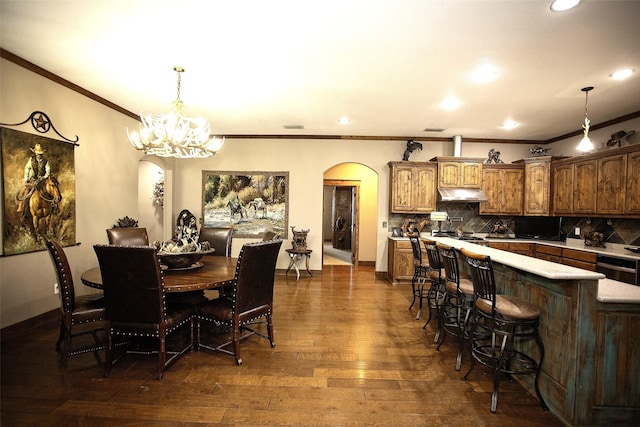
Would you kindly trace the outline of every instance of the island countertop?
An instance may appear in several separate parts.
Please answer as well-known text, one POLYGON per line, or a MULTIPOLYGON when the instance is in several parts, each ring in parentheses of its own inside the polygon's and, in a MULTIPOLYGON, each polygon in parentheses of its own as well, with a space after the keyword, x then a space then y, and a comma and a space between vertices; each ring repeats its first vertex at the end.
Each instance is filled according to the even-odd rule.
MULTIPOLYGON (((473 241, 465 241, 447 237, 432 237, 427 237, 458 249, 463 247, 470 251, 489 256, 496 262, 553 280, 598 280, 597 301, 604 303, 617 303, 640 304, 640 286, 636 286, 606 278, 604 274, 526 256, 484 246, 473 241)), ((537 243, 574 248, 578 247, 571 244, 567 245, 562 242, 544 242, 537 243)), ((527 240, 514 239, 510 241, 532 242, 527 240)))

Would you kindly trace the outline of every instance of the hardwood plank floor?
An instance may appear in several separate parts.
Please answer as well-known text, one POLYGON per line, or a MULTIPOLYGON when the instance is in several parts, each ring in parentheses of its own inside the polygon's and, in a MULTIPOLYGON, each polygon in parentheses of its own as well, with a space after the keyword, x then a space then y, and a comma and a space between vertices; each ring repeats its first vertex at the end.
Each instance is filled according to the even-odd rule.
POLYGON ((70 358, 66 368, 58 368, 54 345, 58 331, 57 311, 2 330, 1 369, 1 426, 194 426, 211 425, 244 426, 334 426, 357 425, 402 426, 562 426, 561 422, 550 413, 542 410, 537 400, 514 381, 502 381, 498 412, 492 415, 489 410, 492 383, 490 371, 478 365, 467 382, 459 380, 470 362, 466 357, 461 373, 454 370, 456 347, 452 339, 435 352, 433 324, 423 331, 424 316, 419 322, 407 309, 410 302, 410 285, 393 285, 375 278, 373 267, 325 266, 321 277, 276 276, 274 319, 276 347, 272 349, 266 340, 254 336, 241 343, 243 365, 238 367, 231 356, 205 351, 189 353, 169 368, 161 382, 154 379, 156 356, 128 355, 115 365, 109 378, 102 378, 102 365, 90 354, 70 358))

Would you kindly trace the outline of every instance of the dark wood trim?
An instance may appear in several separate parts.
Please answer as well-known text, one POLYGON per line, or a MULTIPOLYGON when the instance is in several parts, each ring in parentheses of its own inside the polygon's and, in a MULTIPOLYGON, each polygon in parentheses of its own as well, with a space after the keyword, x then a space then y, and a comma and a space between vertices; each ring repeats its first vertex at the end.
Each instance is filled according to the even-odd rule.
MULTIPOLYGON (((601 129, 610 126, 633 119, 640 117, 640 111, 635 112, 607 121, 600 123, 596 125, 590 126, 590 131, 601 129)), ((583 134, 583 130, 582 129, 569 133, 547 140, 545 143, 546 144, 554 142, 574 136, 578 136, 583 134)))
MULTIPOLYGON (((227 139, 293 139, 316 140, 364 140, 404 141, 413 140, 423 142, 438 142, 449 141, 451 137, 403 136, 382 136, 360 135, 316 135, 294 134, 277 134, 273 135, 263 134, 232 134, 223 136, 227 139)), ((116 104, 101 97, 12 53, 0 47, 0 57, 12 62, 89 98, 97 102, 136 120, 140 121, 140 117, 132 112, 121 107, 116 104)), ((530 145, 534 144, 544 145, 581 134, 583 130, 578 130, 573 132, 546 140, 489 139, 465 137, 464 143, 525 144, 530 145)), ((591 130, 595 130, 640 117, 640 110, 596 125, 591 126, 591 130)))
POLYGON ((141 121, 139 116, 121 107, 116 104, 101 97, 63 78, 40 67, 4 49, 0 48, 0 57, 5 59, 48 79, 89 98, 105 106, 132 118, 141 121))

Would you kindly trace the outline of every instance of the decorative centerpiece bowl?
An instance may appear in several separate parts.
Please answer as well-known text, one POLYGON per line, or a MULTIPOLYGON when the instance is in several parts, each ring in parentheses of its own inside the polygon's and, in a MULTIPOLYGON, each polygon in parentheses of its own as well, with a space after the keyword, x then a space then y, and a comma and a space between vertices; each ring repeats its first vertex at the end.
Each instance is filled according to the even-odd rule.
POLYGON ((205 255, 214 252, 208 242, 196 243, 195 242, 189 243, 174 239, 170 241, 161 243, 159 242, 153 242, 158 250, 157 254, 161 265, 163 265, 170 269, 176 269, 189 268, 195 264, 205 255))

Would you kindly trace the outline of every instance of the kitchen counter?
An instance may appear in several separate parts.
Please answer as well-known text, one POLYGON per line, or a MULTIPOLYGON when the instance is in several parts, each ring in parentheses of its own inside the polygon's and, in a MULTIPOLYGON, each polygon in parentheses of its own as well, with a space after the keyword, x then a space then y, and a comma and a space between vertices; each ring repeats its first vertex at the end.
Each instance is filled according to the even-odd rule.
MULTIPOLYGON (((590 271, 496 249, 483 246, 482 242, 510 242, 535 243, 564 248, 577 249, 604 255, 624 257, 630 259, 640 259, 640 254, 635 254, 623 248, 630 245, 608 244, 606 248, 601 248, 585 246, 583 240, 575 239, 569 239, 565 242, 528 239, 505 238, 487 238, 477 241, 467 241, 444 237, 433 237, 428 234, 421 237, 432 239, 456 248, 466 247, 470 251, 490 256, 496 262, 553 280, 598 280, 597 301, 603 303, 640 304, 640 287, 605 278, 604 274, 590 271)), ((389 237, 395 240, 408 240, 408 237, 389 237)))
MULTIPOLYGON (((640 391, 637 386, 637 380, 640 376, 640 363, 637 358, 638 344, 634 338, 640 335, 640 287, 630 285, 606 279, 603 274, 483 246, 483 241, 464 241, 452 238, 429 236, 429 238, 456 248, 465 248, 470 251, 491 256, 493 262, 495 282, 500 293, 516 296, 541 308, 540 332, 545 348, 545 356, 539 381, 540 389, 550 410, 568 426, 631 425, 640 418, 640 391)), ((532 376, 514 376, 515 380, 521 383, 530 393, 535 394, 532 376)), ((521 348, 525 351, 525 343, 520 343, 521 348)), ((553 242, 554 246, 563 242, 553 242)))
POLYGON ((567 238, 565 242, 561 241, 556 241, 533 239, 505 238, 495 238, 483 237, 485 238, 479 242, 512 242, 535 243, 556 247, 576 249, 597 254, 612 256, 635 260, 640 260, 640 254, 625 249, 625 247, 636 247, 632 245, 624 244, 606 243, 606 247, 600 247, 586 246, 583 239, 567 238))

